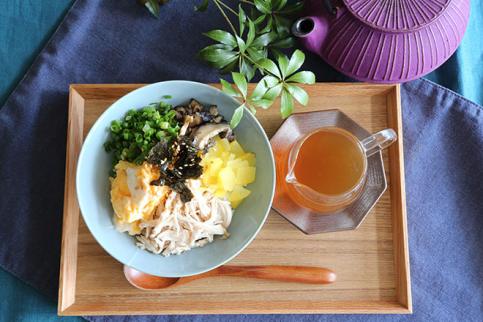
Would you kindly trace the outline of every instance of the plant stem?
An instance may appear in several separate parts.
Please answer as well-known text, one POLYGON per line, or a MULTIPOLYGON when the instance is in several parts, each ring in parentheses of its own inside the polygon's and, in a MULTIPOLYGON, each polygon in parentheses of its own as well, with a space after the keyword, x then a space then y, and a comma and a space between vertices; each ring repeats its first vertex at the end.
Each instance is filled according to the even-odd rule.
POLYGON ((238 16, 238 13, 222 1, 221 0, 217 0, 219 3, 221 5, 227 9, 228 11, 237 16, 238 16))
POLYGON ((213 0, 213 1, 220 11, 220 12, 224 17, 235 35, 239 35, 238 34, 235 28, 228 17, 223 9, 220 5, 219 2, 221 0, 213 0))
POLYGON ((252 5, 253 5, 255 4, 251 1, 247 0, 240 0, 240 2, 245 3, 252 5))

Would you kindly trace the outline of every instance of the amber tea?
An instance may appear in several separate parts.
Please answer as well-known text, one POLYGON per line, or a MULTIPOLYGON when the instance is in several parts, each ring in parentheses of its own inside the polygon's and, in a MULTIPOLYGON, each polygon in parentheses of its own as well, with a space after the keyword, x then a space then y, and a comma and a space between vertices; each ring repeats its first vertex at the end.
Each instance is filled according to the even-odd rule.
POLYGON ((364 185, 367 167, 367 157, 362 143, 353 135, 344 129, 333 127, 326 127, 314 131, 301 139, 292 147, 289 158, 289 172, 286 178, 286 182, 290 183, 287 190, 291 198, 302 206, 313 209, 322 213, 337 211, 351 204, 360 194, 364 185))
POLYGON ((324 213, 338 211, 348 206, 356 200, 363 190, 367 174, 367 158, 385 148, 395 141, 397 136, 393 129, 386 129, 360 140, 351 133, 343 129, 335 127, 324 127, 316 130, 298 140, 290 150, 288 161, 288 173, 285 179, 289 196, 300 205, 324 213))
POLYGON ((337 195, 351 190, 359 183, 364 174, 365 168, 365 155, 357 139, 353 135, 342 129, 332 128, 327 128, 319 130, 307 137, 301 146, 297 157, 297 161, 294 168, 294 173, 298 182, 307 186, 321 194, 330 195, 337 195))

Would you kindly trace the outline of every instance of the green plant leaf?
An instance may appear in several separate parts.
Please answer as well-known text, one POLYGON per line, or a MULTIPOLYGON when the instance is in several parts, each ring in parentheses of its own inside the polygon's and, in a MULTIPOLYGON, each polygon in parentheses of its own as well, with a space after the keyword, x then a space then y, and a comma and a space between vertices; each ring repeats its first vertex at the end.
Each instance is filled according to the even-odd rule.
POLYGON ((256 110, 254 106, 250 104, 245 104, 248 109, 249 109, 251 113, 255 115, 256 114, 256 110))
POLYGON ((243 117, 245 104, 243 104, 236 108, 234 112, 230 122, 230 126, 232 129, 236 127, 240 122, 242 118, 243 117))
MULTIPOLYGON (((234 57, 233 58, 227 61, 223 61, 207 62, 207 64, 215 68, 220 69, 225 69, 225 68, 233 63, 233 60, 236 64, 237 59, 238 58, 234 57)), ((229 68, 226 69, 229 70, 229 68)))
POLYGON ((194 7, 195 11, 202 12, 206 10, 208 6, 209 2, 209 0, 202 0, 200 4, 194 7))
POLYGON ((267 87, 271 88, 272 87, 279 83, 280 81, 279 79, 273 76, 267 75, 262 80, 266 83, 267 87))
POLYGON ((238 53, 229 50, 216 48, 217 47, 208 46, 201 50, 199 53, 200 58, 206 61, 211 65, 217 68, 222 68, 226 66, 238 58, 238 53))
POLYGON ((246 50, 246 51, 251 59, 256 62, 264 58, 266 58, 266 50, 256 49, 253 47, 248 47, 246 50))
POLYGON ((262 33, 266 33, 272 31, 273 25, 273 20, 272 16, 268 16, 267 22, 264 28, 259 31, 262 35, 262 33))
POLYGON ((238 57, 236 56, 234 56, 229 59, 223 60, 219 60, 211 62, 207 61, 208 64, 213 67, 219 69, 224 70, 222 69, 228 68, 225 70, 229 70, 231 69, 226 67, 233 65, 232 64, 234 61, 236 66, 236 64, 238 57))
POLYGON ((292 114, 294 107, 294 103, 293 98, 288 91, 284 89, 282 92, 281 101, 281 114, 283 118, 286 118, 292 114))
POLYGON ((291 75, 295 72, 301 67, 304 62, 305 58, 305 54, 300 50, 296 49, 298 50, 295 50, 290 59, 289 64, 287 70, 287 75, 291 75))
POLYGON ((238 36, 236 36, 236 39, 239 49, 241 53, 245 52, 247 46, 244 40, 238 36))
POLYGON ((257 84, 250 97, 252 100, 256 100, 261 99, 268 90, 269 89, 279 83, 279 80, 275 77, 268 75, 264 77, 263 77, 257 84))
POLYGON ((262 98, 262 99, 275 100, 280 94, 283 88, 283 85, 280 83, 269 89, 268 90, 264 95, 262 98))
POLYGON ((252 103, 256 106, 264 109, 268 109, 272 104, 273 106, 274 100, 264 99, 258 99, 256 100, 252 100, 252 103))
POLYGON ((235 54, 239 54, 231 49, 233 49, 233 48, 227 45, 223 44, 213 44, 215 45, 210 45, 206 47, 204 47, 201 51, 200 49, 199 55, 202 53, 210 53, 219 51, 230 52, 235 54))
POLYGON ((304 1, 296 1, 298 2, 291 3, 286 6, 286 7, 279 11, 280 14, 288 15, 292 15, 293 14, 298 13, 302 10, 304 5, 304 1))
POLYGON ((237 45, 237 41, 233 35, 225 31, 221 30, 213 30, 208 32, 204 33, 204 35, 214 40, 219 42, 233 47, 237 45))
POLYGON ((272 42, 278 38, 277 34, 274 32, 269 32, 271 33, 266 33, 261 35, 254 40, 252 44, 252 46, 259 47, 263 47, 267 46, 272 42))
MULTIPOLYGON (((219 69, 223 69, 229 66, 234 62, 236 63, 237 59, 237 57, 232 57, 231 59, 227 60, 220 60, 209 62, 211 61, 206 61, 209 65, 215 68, 219 69)), ((226 69, 229 70, 229 68, 226 69)))
POLYGON ((254 0, 254 3, 257 9, 261 12, 267 14, 271 13, 271 5, 270 0, 254 0))
MULTIPOLYGON (((242 119, 245 108, 255 114, 258 108, 270 108, 279 97, 281 106, 281 115, 285 118, 293 112, 295 101, 303 105, 307 104, 309 98, 307 92, 296 83, 313 84, 316 76, 310 71, 298 71, 302 66, 306 56, 300 50, 295 50, 292 55, 288 57, 279 50, 294 46, 294 39, 290 34, 293 14, 301 9, 304 1, 272 0, 239 1, 237 16, 239 27, 239 34, 218 29, 210 31, 204 34, 217 43, 202 49, 199 54, 201 58, 224 73, 231 72, 233 83, 220 79, 223 92, 238 99, 243 104, 236 108, 230 123, 230 127, 236 127, 242 119), (248 94, 248 82, 254 78, 258 70, 262 77, 252 92, 248 94), (246 7, 242 7, 241 2, 250 3, 246 7)), ((205 11, 209 4, 209 0, 198 0, 199 5, 194 8, 198 11, 205 11)), ((141 0, 145 2, 156 2, 160 4, 160 0, 141 0)))
POLYGON ((239 67, 240 73, 241 73, 246 76, 247 80, 249 81, 254 77, 256 69, 255 69, 251 63, 247 62, 247 60, 242 58, 240 61, 239 67))
POLYGON ((249 46, 251 45, 255 38, 256 30, 256 28, 253 21, 249 19, 248 18, 249 30, 247 36, 247 38, 246 45, 249 46))
POLYGON ((228 95, 231 96, 236 97, 240 97, 240 95, 233 87, 230 83, 223 79, 220 79, 220 82, 222 86, 222 91, 228 95))
POLYGON ((279 50, 275 48, 271 47, 273 48, 270 48, 270 51, 274 58, 275 57, 277 60, 279 56, 284 54, 279 50))
POLYGON ((287 3, 287 0, 272 0, 272 6, 275 11, 279 11, 284 8, 287 3))
POLYGON ((289 63, 289 62, 288 58, 284 55, 282 54, 277 57, 278 64, 282 75, 282 78, 285 78, 288 74, 287 70, 289 63))
POLYGON ((295 45, 295 41, 293 37, 289 36, 288 37, 278 40, 272 43, 271 46, 279 48, 290 48, 294 46, 295 45))
POLYGON ((276 85, 279 81, 278 79, 272 76, 268 75, 262 78, 257 84, 250 97, 250 99, 254 100, 261 99, 268 90, 270 88, 276 85))
POLYGON ((309 97, 306 91, 303 89, 297 86, 289 84, 285 84, 286 88, 292 96, 296 100, 301 104, 305 106, 308 103, 309 97))
POLYGON ((267 16, 268 15, 263 14, 259 16, 254 20, 254 24, 257 26, 262 23, 267 16))
POLYGON ((247 17, 244 10, 243 9, 241 5, 239 5, 238 10, 239 8, 238 20, 239 18, 239 23, 240 35, 243 35, 245 26, 245 23, 247 19, 247 17))
POLYGON ((278 68, 275 63, 271 60, 267 58, 263 59, 256 63, 264 69, 268 71, 275 76, 279 77, 279 78, 281 77, 280 72, 278 68))
POLYGON ((232 72, 232 77, 236 86, 237 86, 241 93, 244 99, 247 95, 247 81, 245 77, 245 76, 240 73, 236 72, 232 72))
POLYGON ((159 18, 160 8, 158 0, 147 0, 144 4, 145 6, 154 17, 159 18))
POLYGON ((220 71, 223 75, 224 74, 234 71, 236 67, 238 64, 238 57, 235 57, 235 59, 233 59, 233 61, 228 64, 220 69, 220 71))
POLYGON ((204 48, 205 49, 210 48, 217 49, 232 50, 236 47, 220 43, 218 43, 216 44, 210 45, 204 48))
POLYGON ((311 84, 315 83, 315 76, 313 72, 307 71, 302 71, 290 76, 287 80, 287 82, 293 82, 307 84, 311 84))
POLYGON ((288 19, 280 16, 281 15, 275 15, 274 18, 274 22, 275 28, 278 34, 281 35, 288 35, 290 34, 291 20, 288 19))

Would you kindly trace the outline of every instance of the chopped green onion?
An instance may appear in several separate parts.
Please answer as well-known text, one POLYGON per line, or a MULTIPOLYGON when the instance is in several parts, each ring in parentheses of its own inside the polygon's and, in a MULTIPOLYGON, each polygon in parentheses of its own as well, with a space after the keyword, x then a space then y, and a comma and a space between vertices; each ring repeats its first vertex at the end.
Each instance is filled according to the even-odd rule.
POLYGON ((147 122, 142 129, 144 133, 148 133, 150 129, 151 129, 149 124, 147 122))
POLYGON ((144 161, 147 155, 153 146, 163 138, 170 139, 176 137, 180 129, 179 125, 175 118, 176 113, 171 105, 165 102, 157 102, 148 105, 140 109, 132 109, 128 111, 123 119, 111 121, 110 130, 111 134, 109 140, 104 143, 104 149, 108 152, 112 153, 114 157, 114 165, 123 160, 140 164, 144 161))
POLYGON ((113 121, 110 128, 113 133, 118 133, 121 129, 121 127, 118 121, 113 121))
POLYGON ((156 137, 159 141, 160 140, 165 136, 164 131, 159 131, 156 133, 156 137))

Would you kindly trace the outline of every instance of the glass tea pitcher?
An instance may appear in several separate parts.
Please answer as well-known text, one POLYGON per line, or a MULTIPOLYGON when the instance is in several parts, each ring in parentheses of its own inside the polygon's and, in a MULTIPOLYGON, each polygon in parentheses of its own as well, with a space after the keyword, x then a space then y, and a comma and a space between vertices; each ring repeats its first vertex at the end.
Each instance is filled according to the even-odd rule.
POLYGON ((376 133, 364 139, 360 140, 347 130, 336 127, 324 127, 312 131, 295 142, 290 151, 288 159, 288 172, 285 178, 290 196, 300 205, 322 213, 338 211, 353 203, 361 193, 365 185, 367 174, 367 158, 392 144, 397 138, 396 132, 391 129, 386 129, 376 133))

